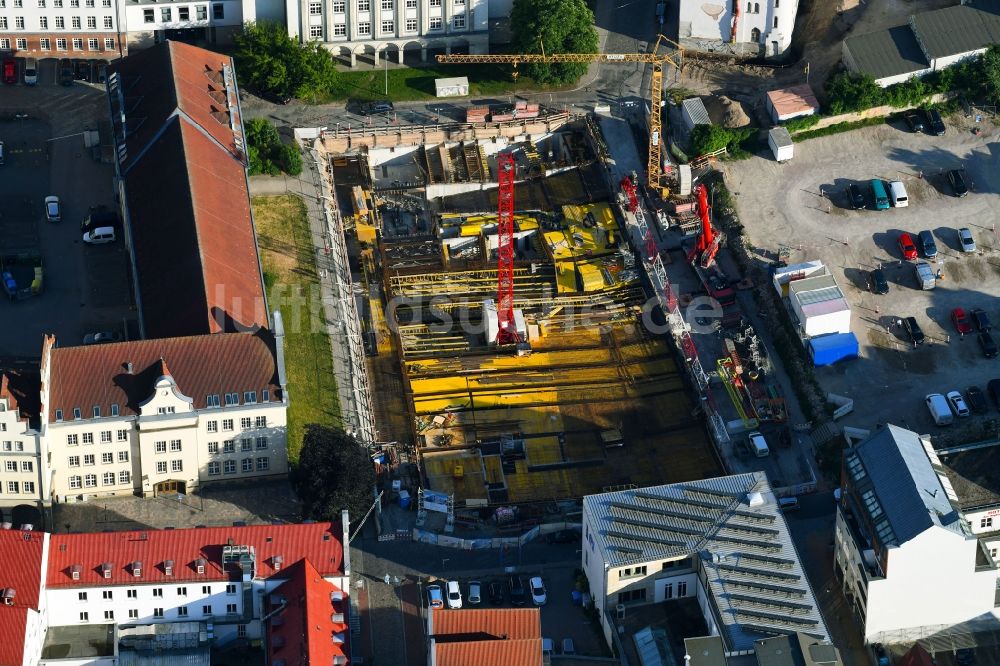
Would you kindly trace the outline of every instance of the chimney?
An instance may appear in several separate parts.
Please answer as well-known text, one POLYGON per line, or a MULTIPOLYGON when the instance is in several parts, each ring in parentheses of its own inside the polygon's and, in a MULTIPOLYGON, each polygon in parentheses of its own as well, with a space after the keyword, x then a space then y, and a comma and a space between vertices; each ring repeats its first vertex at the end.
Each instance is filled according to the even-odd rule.
POLYGON ((132 375, 133 373, 133 365, 131 361, 125 363, 125 367, 127 374, 132 375))

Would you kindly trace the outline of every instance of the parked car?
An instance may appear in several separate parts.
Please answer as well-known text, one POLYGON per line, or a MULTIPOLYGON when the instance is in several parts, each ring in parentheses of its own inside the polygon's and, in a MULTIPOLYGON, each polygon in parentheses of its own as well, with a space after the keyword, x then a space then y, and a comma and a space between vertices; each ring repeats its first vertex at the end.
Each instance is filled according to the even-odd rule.
POLYGON ((951 314, 952 321, 958 333, 964 335, 972 332, 972 323, 963 308, 954 308, 951 314))
POLYGON ((977 247, 974 238, 970 229, 962 227, 958 231, 958 235, 960 247, 963 252, 977 252, 977 247))
POLYGON ((959 391, 954 390, 947 393, 946 396, 950 406, 956 415, 960 417, 968 417, 971 412, 962 395, 959 391))
POLYGON ((903 319, 903 325, 909 339, 915 346, 924 343, 925 336, 915 318, 911 316, 903 319))
POLYGON ((441 587, 435 584, 436 585, 428 585, 426 589, 428 600, 428 608, 436 609, 440 609, 444 608, 444 600, 441 587))
POLYGON ((970 315, 977 331, 990 331, 992 327, 987 313, 982 308, 976 308, 971 311, 970 315))
POLYGON ((951 186, 953 193, 956 197, 963 197, 968 194, 968 190, 962 170, 959 169, 949 170, 947 177, 948 181, 951 186))
POLYGON ((362 115, 373 115, 392 112, 394 108, 392 101, 387 101, 370 102, 362 105, 361 110, 362 115))
POLYGON ((977 333, 977 340, 982 350, 985 357, 989 359, 997 357, 998 351, 997 345, 990 332, 984 332, 977 333))
POLYGON ((66 86, 72 86, 74 81, 74 71, 72 63, 69 59, 62 59, 59 63, 59 80, 61 85, 66 86))
POLYGON ((852 183, 848 185, 848 197, 853 209, 858 210, 866 208, 866 201, 862 189, 856 184, 852 183))
POLYGON ((904 117, 911 132, 920 133, 924 131, 925 127, 923 121, 918 114, 914 112, 906 113, 904 117))
POLYGON ((936 257, 938 252, 933 236, 932 232, 928 230, 919 231, 918 238, 924 258, 932 259, 936 257))
POLYGON ((529 583, 533 603, 537 606, 545 605, 547 601, 547 597, 542 578, 537 576, 530 578, 529 583))
POLYGON ((500 582, 494 581, 490 581, 488 588, 488 592, 491 604, 496 605, 502 605, 504 600, 503 587, 500 582))
POLYGON ((522 579, 517 576, 510 576, 508 579, 508 587, 509 597, 511 604, 519 606, 526 604, 526 591, 522 579))
POLYGON ((996 406, 1000 409, 1000 379, 993 379, 988 382, 987 387, 987 392, 996 406))
POLYGON ((946 398, 941 393, 933 393, 925 396, 925 403, 931 416, 937 426, 942 426, 951 425, 954 421, 954 415, 946 398))
POLYGON ((966 391, 966 401, 973 413, 984 413, 988 411, 988 404, 984 393, 978 386, 970 386, 966 391))
POLYGON ((917 258, 917 250, 910 235, 904 231, 898 238, 898 244, 903 257, 903 259, 910 260, 917 258))
POLYGON ((936 109, 931 108, 926 110, 927 119, 928 121, 929 131, 933 134, 939 136, 944 134, 946 129, 939 111, 936 109))
POLYGON ((27 58, 25 61, 23 73, 23 80, 26 85, 33 86, 37 84, 37 60, 34 58, 27 58))
POLYGON ((17 65, 16 60, 12 57, 5 57, 2 61, 2 78, 4 84, 12 85, 17 83, 17 65))
POLYGON ((59 197, 52 195, 54 196, 47 196, 44 201, 45 203, 45 208, 46 218, 48 222, 57 222, 61 221, 61 211, 59 197))
POLYGON ((121 335, 116 331, 105 331, 101 332, 91 333, 85 335, 83 339, 83 344, 86 345, 110 343, 121 341, 121 335))
POLYGON ((111 227, 99 227, 84 233, 82 239, 85 243, 92 244, 102 244, 114 242, 116 238, 115 228, 111 227))
POLYGON ((562 655, 574 655, 576 654, 574 642, 571 638, 564 638, 562 641, 562 655))
POLYGON ((446 583, 447 601, 448 608, 453 609, 461 609, 463 604, 462 596, 459 583, 453 580, 446 583))
POLYGON ((542 638, 542 653, 543 657, 551 657, 556 654, 554 641, 550 638, 542 638))
POLYGON ((478 581, 470 581, 469 586, 468 602, 473 605, 477 605, 481 603, 481 583, 478 581))
POLYGON ((889 290, 889 285, 884 273, 881 269, 875 269, 869 273, 869 286, 872 293, 880 295, 887 294, 889 290))

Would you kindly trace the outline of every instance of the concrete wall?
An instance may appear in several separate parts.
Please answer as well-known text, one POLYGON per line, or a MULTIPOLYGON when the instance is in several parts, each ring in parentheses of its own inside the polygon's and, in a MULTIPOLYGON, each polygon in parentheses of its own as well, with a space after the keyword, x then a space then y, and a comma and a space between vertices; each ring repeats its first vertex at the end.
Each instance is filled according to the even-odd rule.
POLYGON ((821 117, 817 123, 811 127, 791 132, 792 136, 802 132, 806 132, 845 122, 855 122, 871 118, 882 117, 895 113, 919 107, 929 103, 933 104, 945 102, 951 97, 948 93, 934 94, 919 105, 910 105, 902 107, 896 107, 885 105, 874 107, 860 111, 821 117))

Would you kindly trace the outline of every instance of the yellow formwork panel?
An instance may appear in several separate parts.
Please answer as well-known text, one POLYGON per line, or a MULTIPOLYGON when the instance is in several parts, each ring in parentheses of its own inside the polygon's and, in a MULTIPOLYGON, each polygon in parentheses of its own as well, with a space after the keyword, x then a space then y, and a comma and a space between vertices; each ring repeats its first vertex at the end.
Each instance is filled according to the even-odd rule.
POLYGON ((549 464, 563 462, 563 457, 560 450, 559 441, 556 436, 548 437, 530 438, 525 440, 525 444, 528 462, 533 465, 549 464))
POLYGON ((575 267, 571 264, 566 262, 556 264, 556 281, 557 293, 578 293, 577 278, 575 267))
POLYGON ((504 478, 502 467, 502 463, 499 456, 491 455, 489 456, 483 456, 482 460, 485 473, 485 482, 491 484, 502 483, 504 478))
POLYGON ((599 227, 610 230, 617 229, 618 225, 611 208, 607 203, 594 203, 583 205, 563 205, 562 211, 565 218, 573 222, 582 224, 586 218, 586 214, 590 212, 597 223, 599 227))

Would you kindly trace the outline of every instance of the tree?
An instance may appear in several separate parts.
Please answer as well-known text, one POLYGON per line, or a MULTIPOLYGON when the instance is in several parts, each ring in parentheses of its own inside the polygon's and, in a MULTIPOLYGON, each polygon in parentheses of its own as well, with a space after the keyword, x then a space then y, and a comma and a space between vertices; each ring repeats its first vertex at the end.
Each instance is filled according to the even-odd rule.
MULTIPOLYGON (((584 0, 514 0, 510 21, 513 37, 511 48, 514 53, 541 53, 543 48, 545 53, 597 53, 599 43, 594 16, 584 0)), ((528 64, 523 66, 524 72, 540 83, 552 85, 563 85, 577 81, 587 71, 587 63, 557 63, 553 64, 528 64)))
POLYGON ((982 72, 981 83, 981 91, 988 103, 992 105, 996 105, 1000 104, 1000 46, 992 44, 980 58, 980 63, 982 72))
POLYGON ((237 71, 242 83, 255 92, 282 101, 295 98, 316 102, 326 98, 337 79, 337 72, 331 55, 321 44, 314 42, 302 44, 290 37, 282 24, 271 22, 247 22, 234 39, 237 48, 235 56, 237 71))
POLYGON ((883 103, 885 98, 884 90, 874 82, 874 78, 870 75, 856 75, 846 71, 841 71, 827 79, 825 87, 828 99, 829 112, 835 115, 870 108, 883 103))
POLYGON ((255 118, 248 121, 245 128, 248 147, 249 175, 258 175, 262 174, 277 175, 284 172, 290 175, 299 175, 302 170, 301 157, 296 146, 283 144, 277 130, 267 119, 255 118))
POLYGON ((753 128, 726 128, 716 125, 696 125, 690 135, 692 147, 694 154, 699 156, 725 148, 731 153, 736 153, 742 150, 741 145, 754 134, 753 128))
POLYGON ((354 438, 330 427, 316 424, 307 425, 295 478, 299 498, 304 502, 305 515, 316 520, 339 520, 341 509, 348 509, 352 521, 359 521, 365 516, 374 499, 373 491, 375 483, 373 464, 366 449, 354 438))

